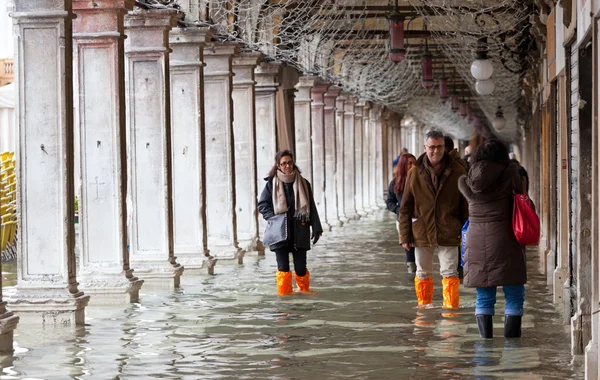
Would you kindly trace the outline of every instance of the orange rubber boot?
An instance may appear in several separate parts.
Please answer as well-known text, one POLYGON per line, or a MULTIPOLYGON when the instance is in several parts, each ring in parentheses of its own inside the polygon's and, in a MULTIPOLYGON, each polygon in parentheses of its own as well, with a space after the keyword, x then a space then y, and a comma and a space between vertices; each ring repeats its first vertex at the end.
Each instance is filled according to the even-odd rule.
POLYGON ((294 273, 295 278, 297 286, 300 292, 311 292, 310 287, 310 272, 306 269, 306 274, 303 276, 298 276, 297 273, 294 273))
POLYGON ((459 293, 460 281, 459 277, 450 277, 448 278, 443 278, 442 282, 443 288, 443 307, 449 309, 459 309, 460 298, 459 293))
POLYGON ((278 270, 276 273, 276 279, 278 291, 278 294, 281 296, 289 295, 293 293, 292 278, 292 274, 290 271, 284 272, 278 270))
POLYGON ((419 306, 423 306, 431 304, 433 296, 434 288, 433 279, 431 278, 425 279, 421 279, 417 276, 415 276, 414 281, 416 294, 419 306))

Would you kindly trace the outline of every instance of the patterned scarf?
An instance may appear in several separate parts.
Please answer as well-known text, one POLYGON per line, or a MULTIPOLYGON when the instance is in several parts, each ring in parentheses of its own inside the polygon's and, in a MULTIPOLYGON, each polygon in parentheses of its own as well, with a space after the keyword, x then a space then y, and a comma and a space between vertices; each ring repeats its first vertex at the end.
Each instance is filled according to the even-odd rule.
POLYGON ((293 183, 293 187, 296 211, 294 217, 302 221, 310 221, 310 201, 308 187, 306 180, 295 170, 290 174, 286 174, 279 170, 273 180, 273 188, 272 195, 275 214, 281 214, 288 211, 288 207, 285 195, 284 183, 293 183))

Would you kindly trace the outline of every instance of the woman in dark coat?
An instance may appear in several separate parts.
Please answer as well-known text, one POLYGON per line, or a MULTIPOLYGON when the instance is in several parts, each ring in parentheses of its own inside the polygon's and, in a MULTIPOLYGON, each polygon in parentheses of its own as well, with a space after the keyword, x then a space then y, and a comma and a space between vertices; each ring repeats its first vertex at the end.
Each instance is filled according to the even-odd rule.
POLYGON ((266 179, 267 182, 258 202, 258 209, 264 219, 268 220, 278 214, 287 213, 287 239, 269 246, 270 250, 276 253, 278 270, 276 276, 279 295, 287 295, 293 293, 292 276, 290 271, 289 254, 293 255, 296 283, 300 291, 310 292, 310 273, 306 267, 306 255, 310 247, 310 239, 316 245, 323 231, 315 204, 310 183, 300 175, 300 170, 295 166, 293 155, 290 151, 284 150, 275 155, 275 164, 266 179), (312 226, 312 237, 310 230, 312 226))
MULTIPOLYGON (((394 178, 390 183, 388 189, 388 195, 386 201, 386 205, 388 210, 396 214, 396 227, 398 231, 399 229, 398 215, 408 171, 415 165, 416 157, 409 153, 403 153, 400 157, 399 161, 394 172, 394 178)), ((416 273, 415 252, 415 248, 413 247, 409 250, 405 249, 406 255, 406 264, 408 273, 416 273)))
POLYGON ((513 194, 523 192, 518 165, 509 160, 507 150, 502 142, 495 140, 488 140, 477 149, 468 176, 461 177, 459 181, 459 189, 468 201, 470 222, 466 237, 464 286, 477 288, 476 308, 475 312, 480 334, 484 338, 493 338, 492 318, 496 301, 496 287, 502 285, 506 299, 504 337, 520 337, 524 298, 524 285, 527 279, 525 253, 524 248, 516 240, 512 226, 513 204, 513 194))

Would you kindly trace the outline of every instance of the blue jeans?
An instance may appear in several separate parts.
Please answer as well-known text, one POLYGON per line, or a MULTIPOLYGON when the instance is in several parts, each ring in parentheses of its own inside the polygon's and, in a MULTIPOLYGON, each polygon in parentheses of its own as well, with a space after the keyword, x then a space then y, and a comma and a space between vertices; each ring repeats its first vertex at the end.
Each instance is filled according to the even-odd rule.
MULTIPOLYGON (((506 315, 510 315, 523 316, 523 307, 525 291, 524 285, 515 285, 513 286, 503 286, 503 290, 506 298, 506 305, 504 313, 506 315)), ((475 315, 494 315, 495 313, 494 307, 496 302, 497 287, 485 287, 483 288, 476 288, 477 293, 475 315)))

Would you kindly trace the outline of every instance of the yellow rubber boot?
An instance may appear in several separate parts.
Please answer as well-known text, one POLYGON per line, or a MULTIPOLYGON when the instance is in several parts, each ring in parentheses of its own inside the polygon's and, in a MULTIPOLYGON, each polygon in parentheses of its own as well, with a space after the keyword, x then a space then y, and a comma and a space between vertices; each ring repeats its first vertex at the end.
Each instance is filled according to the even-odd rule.
POLYGON ((443 307, 449 309, 459 309, 460 298, 459 293, 460 281, 459 277, 450 277, 448 278, 443 278, 442 282, 443 288, 443 307))
POLYGON ((289 295, 293 293, 292 278, 292 272, 288 271, 289 272, 283 272, 278 270, 276 273, 276 279, 278 291, 278 294, 281 296, 289 295))
POLYGON ((311 292, 310 287, 310 273, 307 269, 306 274, 303 276, 298 276, 297 273, 294 273, 297 286, 300 292, 311 292))
POLYGON ((431 304, 433 296, 434 288, 433 279, 431 278, 425 279, 421 279, 417 276, 415 276, 414 281, 416 294, 419 306, 423 306, 431 304))

